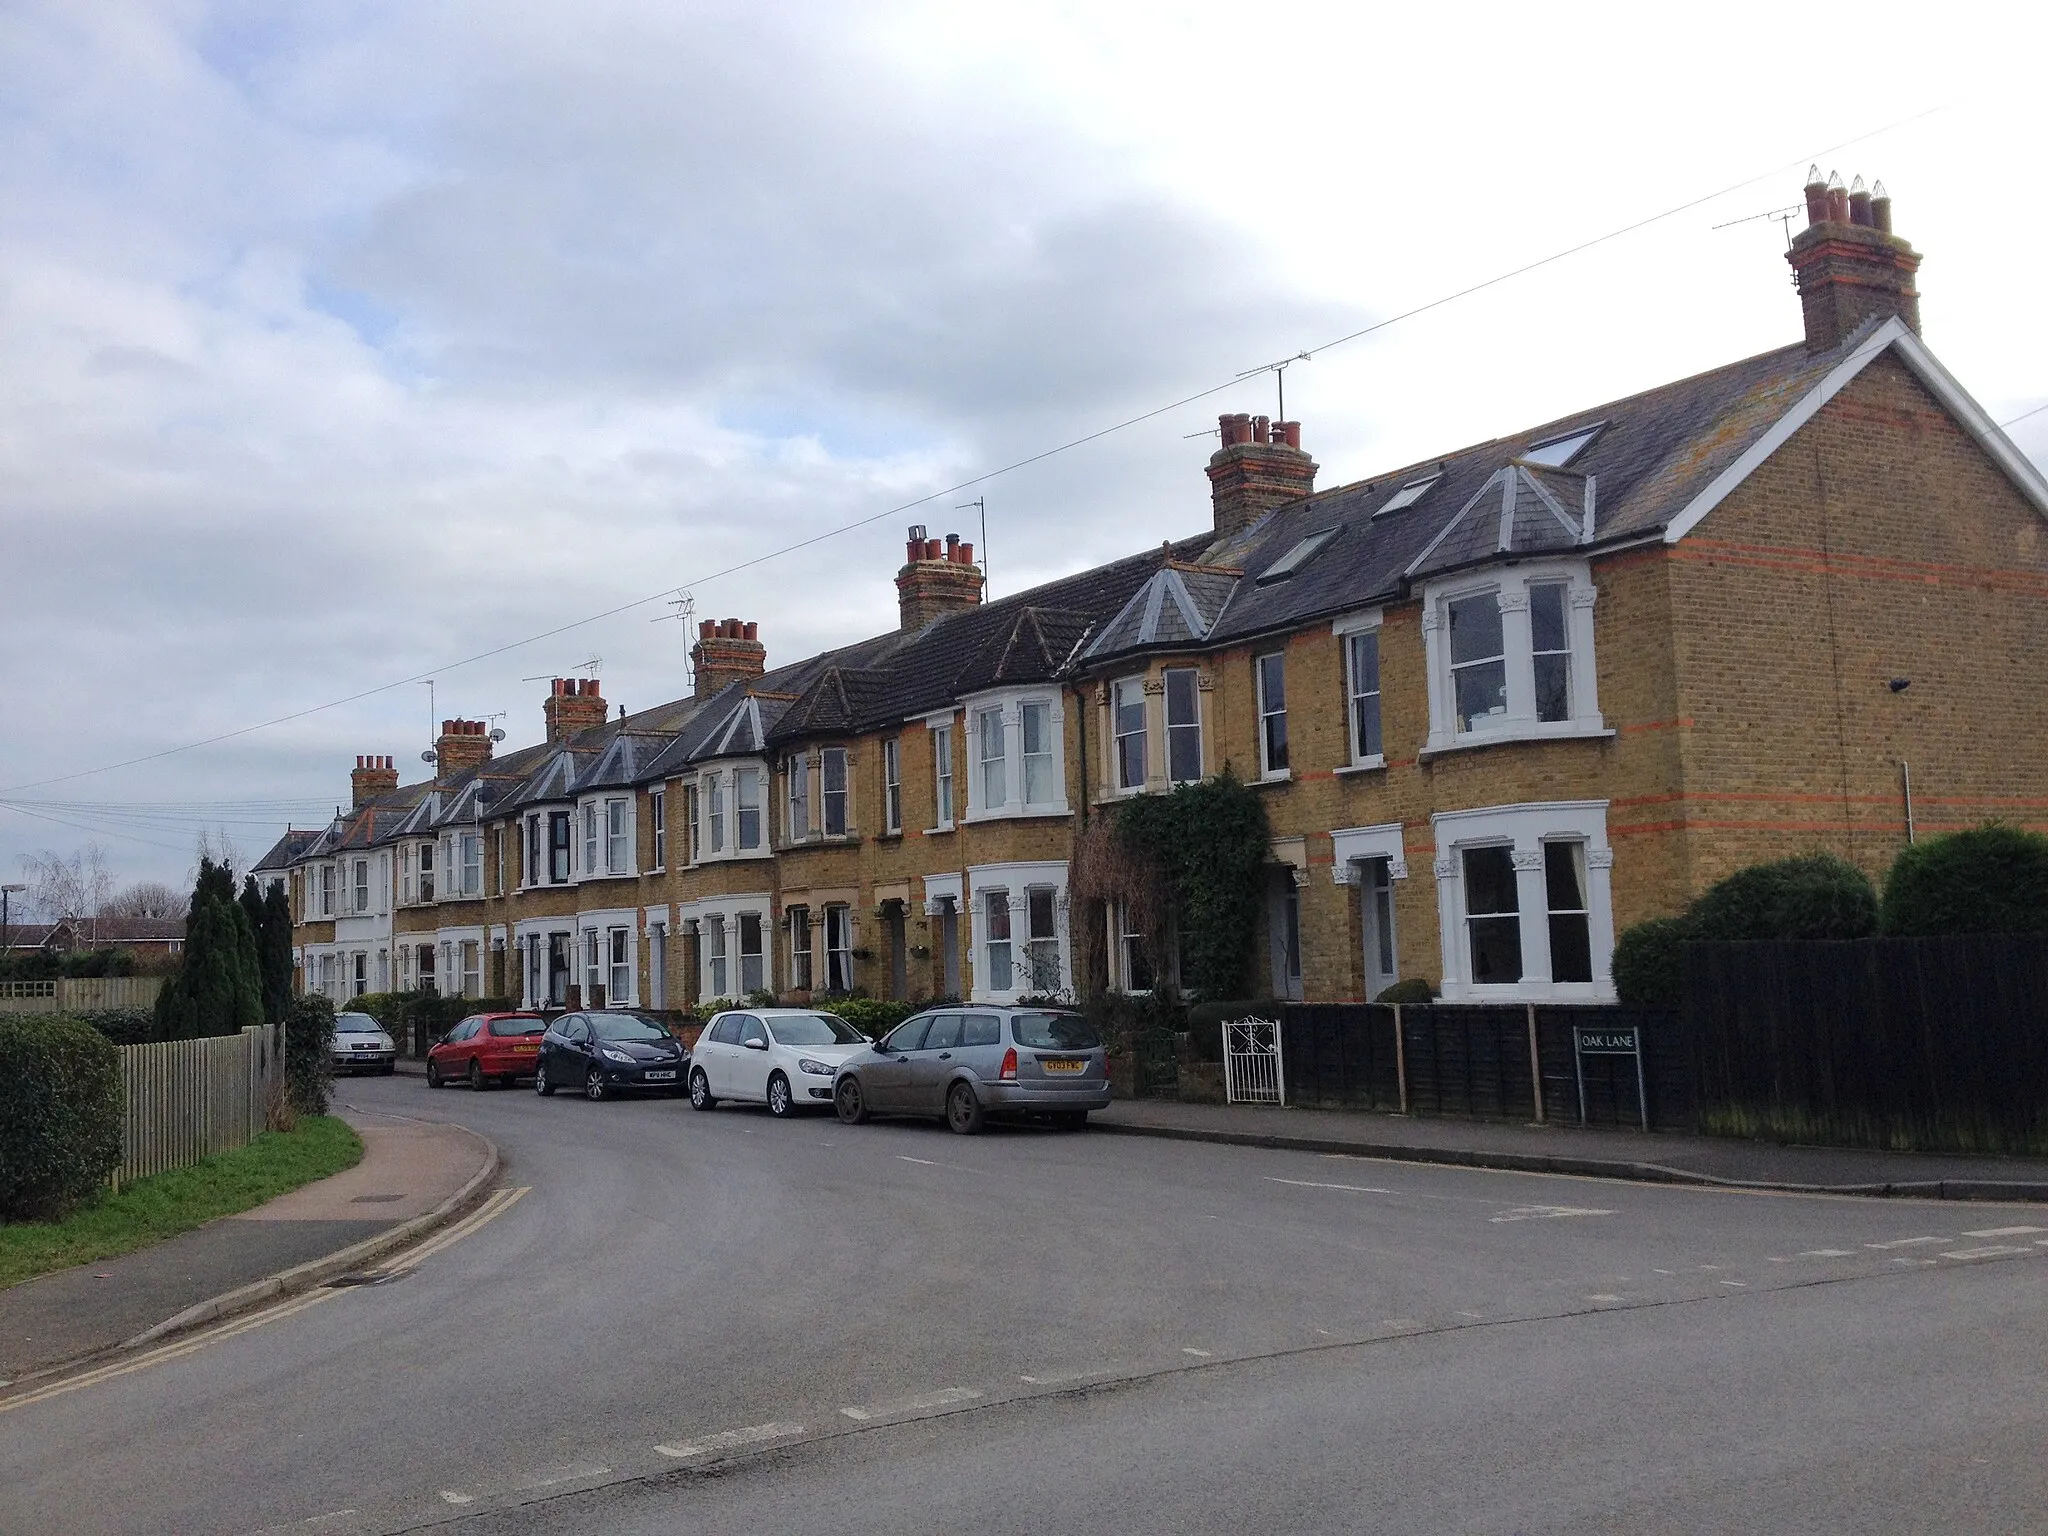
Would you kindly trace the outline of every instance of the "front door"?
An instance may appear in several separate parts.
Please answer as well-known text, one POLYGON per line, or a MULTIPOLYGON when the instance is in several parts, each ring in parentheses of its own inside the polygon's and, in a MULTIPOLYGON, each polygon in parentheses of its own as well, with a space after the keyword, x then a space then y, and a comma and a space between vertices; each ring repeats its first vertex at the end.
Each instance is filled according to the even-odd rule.
POLYGON ((908 997, 908 975, 904 905, 900 902, 891 902, 884 908, 883 921, 890 959, 889 998, 901 1002, 908 997))
POLYGON ((943 961, 943 992, 947 997, 961 998, 961 960, 959 944, 959 916, 953 900, 946 897, 939 918, 939 935, 938 940, 943 961))
POLYGON ((1267 902, 1272 996, 1277 999, 1299 1001, 1303 995, 1300 938, 1299 892, 1292 868, 1283 866, 1269 871, 1268 898, 1267 902))
POLYGON ((1399 978, 1395 932, 1390 859, 1382 857, 1359 861, 1359 882, 1362 901, 1365 995, 1368 1000, 1376 998, 1399 978))
POLYGON ((914 1053, 921 1044, 931 1022, 930 1016, 919 1016, 902 1024, 876 1045, 878 1060, 861 1066, 861 1080, 868 1106, 876 1111, 904 1109, 908 1099, 914 1053))

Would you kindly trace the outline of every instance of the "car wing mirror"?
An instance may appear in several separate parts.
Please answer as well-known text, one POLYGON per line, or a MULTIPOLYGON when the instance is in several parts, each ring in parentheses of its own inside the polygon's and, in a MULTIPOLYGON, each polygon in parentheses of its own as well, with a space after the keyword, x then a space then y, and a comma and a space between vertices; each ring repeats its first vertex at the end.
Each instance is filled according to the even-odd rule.
POLYGON ((765 1039, 750 1037, 742 1042, 745 1048, 764 1052, 769 1048, 765 1039))

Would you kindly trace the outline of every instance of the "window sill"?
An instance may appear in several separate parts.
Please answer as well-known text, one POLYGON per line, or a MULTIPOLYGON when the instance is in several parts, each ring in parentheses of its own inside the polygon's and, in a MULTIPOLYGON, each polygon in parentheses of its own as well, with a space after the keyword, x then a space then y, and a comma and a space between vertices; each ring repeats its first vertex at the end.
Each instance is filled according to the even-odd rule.
POLYGON ((1526 979, 1513 984, 1476 984, 1450 980, 1444 983, 1441 995, 1443 1001, 1477 1003, 1580 1003, 1613 1004, 1617 1002, 1617 995, 1611 983, 1561 983, 1526 979))
POLYGON ((878 844, 889 844, 900 843, 906 834, 900 829, 876 834, 874 840, 878 844))
POLYGON ((956 828, 956 823, 948 822, 924 830, 923 836, 930 837, 952 833, 956 828))
POLYGON ((972 811, 962 820, 967 824, 1006 820, 1064 818, 1071 814, 1070 808, 1063 802, 1056 804, 1022 806, 997 810, 972 811))
POLYGON ((1339 766, 1333 770, 1336 775, 1344 776, 1383 771, 1386 767, 1386 761, 1383 754, 1376 754, 1368 758, 1344 765, 1339 766))
POLYGON ((1291 768, 1263 773, 1259 778, 1251 781, 1251 787, 1261 787, 1286 784, 1292 781, 1293 776, 1291 768))
POLYGON ((1560 740, 1596 740, 1616 737, 1616 731, 1597 721, 1575 721, 1549 725, 1532 722, 1485 733, 1469 733, 1462 737, 1445 741, 1431 741, 1422 748, 1417 756, 1426 759, 1450 753, 1501 745, 1526 744, 1560 740))

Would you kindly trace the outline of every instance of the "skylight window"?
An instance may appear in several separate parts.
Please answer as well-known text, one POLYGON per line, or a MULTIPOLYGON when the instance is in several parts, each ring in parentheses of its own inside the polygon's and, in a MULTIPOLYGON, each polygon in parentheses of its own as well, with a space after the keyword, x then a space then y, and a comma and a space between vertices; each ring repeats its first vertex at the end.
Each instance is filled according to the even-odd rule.
POLYGON ((1519 456, 1525 462, 1552 468, 1563 467, 1590 443, 1600 430, 1600 423, 1561 437, 1553 438, 1535 445, 1519 456))
POLYGON ((1405 484, 1382 506, 1374 513, 1374 517, 1414 505, 1435 486, 1443 476, 1431 475, 1405 484))
POLYGON ((1333 539, 1339 530, 1335 527, 1311 533, 1303 538, 1277 561, 1256 577, 1260 585, 1289 578, 1333 539))

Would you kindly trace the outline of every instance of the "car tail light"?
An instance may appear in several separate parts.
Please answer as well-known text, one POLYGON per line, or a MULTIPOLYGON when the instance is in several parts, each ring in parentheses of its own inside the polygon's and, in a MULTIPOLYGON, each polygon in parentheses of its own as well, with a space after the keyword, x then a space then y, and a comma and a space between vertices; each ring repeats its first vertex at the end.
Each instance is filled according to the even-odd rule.
POLYGON ((1007 1081, 1015 1081, 1018 1076, 1018 1057, 1015 1048, 1007 1049, 1001 1062, 1000 1079, 1007 1081))

